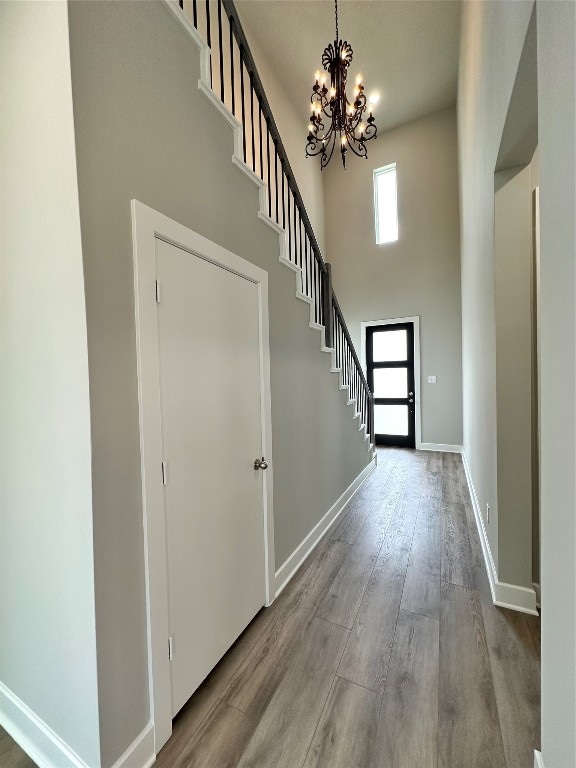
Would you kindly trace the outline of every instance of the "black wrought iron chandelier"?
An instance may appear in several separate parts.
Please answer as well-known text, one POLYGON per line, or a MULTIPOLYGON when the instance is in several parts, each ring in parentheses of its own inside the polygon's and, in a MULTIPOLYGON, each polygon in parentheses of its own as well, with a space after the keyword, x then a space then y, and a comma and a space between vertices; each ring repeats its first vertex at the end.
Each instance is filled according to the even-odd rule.
POLYGON ((307 138, 306 157, 321 155, 321 169, 325 168, 331 159, 337 142, 339 143, 343 165, 346 169, 346 155, 349 148, 357 156, 367 158, 366 142, 376 137, 377 133, 373 111, 377 97, 373 97, 371 102, 367 102, 361 75, 357 75, 352 102, 347 99, 346 88, 348 70, 353 58, 353 50, 348 42, 339 39, 338 16, 338 4, 335 0, 335 8, 336 36, 334 41, 325 48, 322 58, 323 68, 330 76, 330 89, 326 85, 327 75, 317 71, 311 99, 311 114, 307 138), (363 116, 368 111, 369 116, 364 124, 363 116))

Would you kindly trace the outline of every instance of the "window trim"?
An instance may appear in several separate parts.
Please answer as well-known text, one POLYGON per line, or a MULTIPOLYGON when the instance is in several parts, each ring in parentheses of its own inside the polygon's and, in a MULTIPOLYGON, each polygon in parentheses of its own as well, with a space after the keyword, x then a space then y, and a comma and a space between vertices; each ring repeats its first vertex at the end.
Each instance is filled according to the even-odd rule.
POLYGON ((383 246, 398 242, 399 238, 398 196, 398 185, 397 164, 394 162, 373 170, 374 215, 375 229, 375 235, 376 245, 383 246), (394 171, 395 177, 395 196, 396 238, 387 240, 379 240, 380 233, 378 195, 378 178, 383 175, 394 171))

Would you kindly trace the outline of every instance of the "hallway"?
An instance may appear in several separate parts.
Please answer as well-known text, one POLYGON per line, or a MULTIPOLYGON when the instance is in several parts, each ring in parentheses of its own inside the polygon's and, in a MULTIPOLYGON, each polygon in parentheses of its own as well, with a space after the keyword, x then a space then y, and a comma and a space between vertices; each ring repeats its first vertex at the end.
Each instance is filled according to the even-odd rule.
POLYGON ((539 748, 539 619, 493 607, 460 455, 379 448, 377 468, 351 500, 341 518, 272 606, 260 613, 175 720, 173 736, 158 757, 157 768, 498 768, 532 768, 534 748, 539 748))
MULTIPOLYGON (((492 606, 462 464, 459 455, 379 448, 377 468, 352 499, 338 522, 270 608, 262 610, 174 721, 174 734, 158 757, 156 768, 461 768, 533 768, 533 749, 539 747, 539 619, 492 606)), ((0 736, 0 762, 3 768, 34 768, 32 764, 8 738, 0 736)))

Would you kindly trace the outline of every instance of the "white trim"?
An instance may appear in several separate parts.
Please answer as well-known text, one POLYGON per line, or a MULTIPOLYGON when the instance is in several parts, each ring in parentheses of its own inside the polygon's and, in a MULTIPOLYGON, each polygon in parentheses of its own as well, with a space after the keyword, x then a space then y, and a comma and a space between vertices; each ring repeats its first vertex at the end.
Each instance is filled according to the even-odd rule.
MULTIPOLYGON (((156 755, 172 733, 171 677, 166 645, 169 634, 168 587, 163 486, 158 468, 162 461, 162 439, 159 379, 158 334, 156 304, 153 300, 156 279, 155 242, 159 238, 250 280, 258 286, 261 348, 260 371, 262 399, 262 455, 272 458, 272 438, 269 349, 268 280, 267 272, 138 201, 132 200, 132 217, 140 437, 145 543, 149 665, 149 688, 151 719, 154 726, 154 747, 156 755)), ((274 599, 275 582, 273 504, 273 469, 269 458, 269 468, 263 476, 265 565, 266 605, 274 599)))
POLYGON ((535 750, 534 753, 534 768, 545 768, 542 755, 539 751, 535 750))
POLYGON ((541 609, 541 586, 539 583, 533 582, 533 586, 536 596, 536 602, 537 608, 541 609))
POLYGON ((462 446, 460 445, 443 444, 429 443, 420 443, 417 447, 418 450, 443 452, 450 453, 462 453, 462 446))
POLYGON ((491 550, 478 499, 465 452, 462 450, 462 458, 473 507, 477 527, 483 552, 486 570, 489 581, 493 603, 494 605, 533 615, 539 616, 536 606, 536 594, 534 589, 506 583, 498 581, 497 570, 491 550))
POLYGON ((112 768, 149 768, 154 764, 156 757, 154 749, 154 727, 152 723, 148 724, 129 747, 113 765, 112 768))
POLYGON ((278 570, 275 575, 276 593, 276 598, 288 583, 298 569, 338 518, 346 505, 367 478, 376 467, 377 460, 375 456, 332 506, 278 570))
POLYGON ((414 370, 415 390, 414 394, 415 398, 415 437, 416 449, 421 449, 422 442, 421 437, 421 379, 420 342, 420 316, 412 316, 410 317, 365 321, 361 321, 361 340, 360 361, 365 375, 366 373, 366 328, 371 326, 390 325, 412 322, 414 326, 414 370))
POLYGON ((67 744, 34 712, 15 694, 0 681, 0 724, 14 740, 40 768, 89 768, 86 762, 67 744))

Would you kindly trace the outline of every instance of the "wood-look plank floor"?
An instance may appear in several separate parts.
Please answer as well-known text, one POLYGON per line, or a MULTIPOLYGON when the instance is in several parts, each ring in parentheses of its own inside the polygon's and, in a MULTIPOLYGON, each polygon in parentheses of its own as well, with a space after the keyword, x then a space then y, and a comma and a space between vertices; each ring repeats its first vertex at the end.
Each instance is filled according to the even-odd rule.
MULTIPOLYGON (((270 608, 262 610, 175 719, 172 737, 158 756, 156 768, 533 768, 533 750, 539 748, 539 619, 492 606, 473 514, 460 456, 400 449, 378 449, 378 467, 357 492, 337 522, 270 608)), ((0 765, 12 768, 35 768, 0 730, 0 765)))

